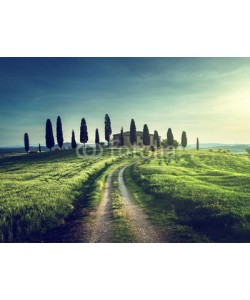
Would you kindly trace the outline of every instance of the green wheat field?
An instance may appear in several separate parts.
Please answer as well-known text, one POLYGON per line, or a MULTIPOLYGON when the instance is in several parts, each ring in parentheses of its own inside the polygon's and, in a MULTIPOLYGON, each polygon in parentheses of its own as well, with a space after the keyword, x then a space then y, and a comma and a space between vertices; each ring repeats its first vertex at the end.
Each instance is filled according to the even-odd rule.
POLYGON ((125 153, 121 154, 118 149, 112 150, 114 155, 110 155, 111 149, 105 149, 102 156, 79 159, 73 150, 53 152, 48 152, 26 156, 9 157, 0 159, 0 242, 13 242, 32 241, 33 237, 46 232, 61 225, 68 216, 73 213, 79 202, 82 210, 91 211, 97 207, 102 197, 104 184, 108 173, 119 164, 136 162, 125 171, 125 181, 137 204, 145 210, 153 224, 169 237, 169 241, 178 242, 250 242, 250 157, 244 154, 240 155, 216 150, 204 150, 200 151, 190 150, 176 150, 174 158, 164 157, 155 153, 150 159, 142 160, 138 154, 135 158, 125 153))

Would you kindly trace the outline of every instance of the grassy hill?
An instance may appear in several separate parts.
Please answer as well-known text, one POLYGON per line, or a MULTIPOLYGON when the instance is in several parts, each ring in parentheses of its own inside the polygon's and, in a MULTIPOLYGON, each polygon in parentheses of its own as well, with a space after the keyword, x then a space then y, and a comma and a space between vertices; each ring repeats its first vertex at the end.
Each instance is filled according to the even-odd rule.
POLYGON ((228 242, 250 242, 250 157, 246 155, 240 155, 226 153, 204 151, 176 151, 176 159, 159 158, 155 158, 145 162, 142 162, 131 168, 129 174, 127 174, 127 180, 130 185, 139 204, 143 206, 148 212, 152 220, 167 233, 171 233, 174 239, 190 242, 199 241, 228 242), (133 181, 128 178, 132 177, 133 181))
POLYGON ((0 242, 17 241, 23 241, 32 236, 46 231, 63 223, 65 218, 72 212, 79 203, 84 207, 93 207, 98 204, 101 198, 102 188, 105 172, 114 162, 118 162, 121 159, 116 152, 114 158, 110 155, 109 150, 105 150, 103 156, 101 156, 79 159, 73 150, 48 152, 31 155, 27 155, 4 158, 0 159, 0 242))
MULTIPOLYGON (((144 207, 152 221, 175 242, 250 242, 250 157, 246 155, 239 155, 228 152, 202 150, 198 152, 194 150, 177 150, 174 158, 158 156, 149 160, 141 160, 126 170, 125 176, 126 182, 138 204, 144 207)), ((67 217, 79 208, 87 212, 97 206, 102 196, 105 179, 110 170, 122 164, 134 161, 132 157, 124 155, 120 157, 119 150, 105 149, 103 156, 78 159, 74 150, 45 152, 29 155, 7 157, 0 159, 0 241, 4 242, 32 240, 32 236, 36 236, 62 224, 67 217), (114 153, 112 157, 110 150, 114 153)))

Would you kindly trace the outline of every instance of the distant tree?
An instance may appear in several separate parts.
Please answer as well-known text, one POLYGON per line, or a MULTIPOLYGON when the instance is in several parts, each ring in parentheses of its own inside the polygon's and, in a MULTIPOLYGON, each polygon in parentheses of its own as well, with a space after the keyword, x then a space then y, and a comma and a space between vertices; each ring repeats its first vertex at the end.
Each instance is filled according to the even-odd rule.
POLYGON ((60 116, 58 116, 57 121, 56 129, 57 137, 57 142, 60 149, 62 149, 64 140, 63 137, 62 124, 60 116))
POLYGON ((176 150, 180 145, 180 144, 177 140, 173 140, 173 145, 176 150))
POLYGON ((167 140, 168 139, 164 139, 161 141, 161 145, 163 148, 167 148, 168 147, 167 140))
POLYGON ((176 140, 173 141, 173 145, 169 146, 168 141, 169 140, 166 139, 162 140, 161 144, 163 148, 174 147, 176 150, 180 145, 180 143, 176 140))
MULTIPOLYGON (((73 129, 72 131, 71 144, 71 148, 74 149, 78 148, 77 147, 77 144, 75 138, 75 133, 73 129)), ((70 147, 69 148, 70 150, 70 147)))
POLYGON ((96 127, 95 137, 95 141, 96 147, 99 147, 100 145, 99 132, 97 128, 96 127))
POLYGON ((41 153, 41 146, 39 142, 39 151, 38 149, 39 153, 41 153))
POLYGON ((147 124, 145 124, 143 128, 143 144, 146 146, 150 145, 150 137, 149 130, 147 124))
POLYGON ((196 148, 198 152, 199 150, 199 138, 197 138, 196 144, 196 148))
POLYGON ((51 150, 54 146, 55 144, 54 140, 53 131, 52 124, 50 119, 47 119, 46 126, 46 134, 45 138, 46 140, 46 144, 47 148, 51 150))
POLYGON ((120 137, 120 146, 124 146, 124 138, 123 127, 121 128, 120 137))
POLYGON ((109 116, 108 115, 107 113, 105 116, 105 139, 108 143, 108 147, 110 144, 110 137, 112 133, 111 125, 111 121, 109 116))
POLYGON ((154 132, 153 141, 154 145, 158 148, 160 147, 160 137, 159 139, 158 131, 155 130, 154 132))
POLYGON ((83 117, 81 121, 80 134, 80 142, 84 144, 84 149, 85 147, 85 143, 89 142, 88 141, 88 133, 87 128, 86 121, 83 117))
POLYGON ((187 136, 185 131, 183 131, 182 134, 181 140, 181 144, 184 150, 185 150, 185 149, 187 146, 187 136))
POLYGON ((136 127, 134 119, 131 120, 130 129, 130 139, 131 145, 137 144, 136 143, 137 139, 136 132, 136 127))
POLYGON ((28 154, 30 149, 29 142, 29 138, 28 133, 25 133, 24 136, 24 142, 25 150, 27 153, 28 154))
POLYGON ((245 149, 248 154, 250 155, 250 147, 249 147, 245 149))
POLYGON ((167 136, 168 146, 173 146, 174 139, 173 134, 171 128, 169 128, 167 132, 167 136))

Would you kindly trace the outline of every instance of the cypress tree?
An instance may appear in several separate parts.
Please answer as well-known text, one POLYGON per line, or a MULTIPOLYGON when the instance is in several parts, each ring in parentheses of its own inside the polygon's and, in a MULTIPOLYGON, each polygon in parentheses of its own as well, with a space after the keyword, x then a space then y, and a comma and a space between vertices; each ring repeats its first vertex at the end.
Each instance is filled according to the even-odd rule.
POLYGON ((85 143, 87 143, 88 139, 88 135, 86 121, 83 117, 81 121, 80 134, 80 142, 83 143, 84 143, 84 149, 85 147, 85 143))
POLYGON ((185 131, 182 132, 181 140, 181 144, 184 150, 185 150, 185 149, 187 146, 187 136, 185 131))
POLYGON ((157 132, 155 129, 153 137, 153 142, 154 146, 157 146, 157 132))
POLYGON ((137 139, 136 134, 136 128, 134 119, 131 120, 130 129, 130 139, 131 145, 137 144, 136 143, 137 139))
POLYGON ((28 133, 25 133, 24 136, 24 142, 25 150, 27 153, 27 155, 30 149, 29 142, 29 138, 28 133))
POLYGON ((167 140, 168 146, 173 146, 174 143, 174 139, 171 128, 169 128, 167 132, 167 140))
POLYGON ((124 138, 123 127, 121 128, 120 137, 120 146, 124 146, 124 138))
POLYGON ((197 138, 196 144, 196 148, 198 152, 199 150, 199 138, 197 138))
POLYGON ((157 138, 158 136, 157 143, 157 147, 160 148, 160 136, 158 134, 158 130, 157 133, 157 138))
POLYGON ((51 150, 51 148, 53 148, 55 144, 54 140, 53 131, 52 124, 50 119, 47 119, 46 126, 46 134, 45 138, 46 140, 46 144, 47 148, 51 150))
POLYGON ((150 139, 149 130, 147 124, 145 124, 143 128, 143 144, 146 146, 150 145, 150 139))
POLYGON ((71 144, 71 148, 74 149, 78 148, 77 147, 77 143, 76 143, 74 130, 72 130, 71 144))
POLYGON ((110 144, 110 137, 112 133, 111 125, 111 121, 109 116, 108 115, 107 113, 105 116, 105 139, 108 143, 108 147, 110 144))
POLYGON ((100 141, 99 136, 99 132, 97 128, 96 127, 95 136, 95 141, 96 147, 99 147, 100 141))
POLYGON ((58 116, 57 121, 56 129, 57 135, 57 141, 58 145, 60 148, 61 149, 62 149, 64 140, 63 137, 62 124, 60 116, 58 116))
POLYGON ((41 153, 41 145, 39 143, 39 147, 38 150, 39 148, 39 153, 41 153))
POLYGON ((154 145, 158 148, 160 147, 160 139, 158 133, 159 132, 155 130, 154 133, 153 141, 154 145))

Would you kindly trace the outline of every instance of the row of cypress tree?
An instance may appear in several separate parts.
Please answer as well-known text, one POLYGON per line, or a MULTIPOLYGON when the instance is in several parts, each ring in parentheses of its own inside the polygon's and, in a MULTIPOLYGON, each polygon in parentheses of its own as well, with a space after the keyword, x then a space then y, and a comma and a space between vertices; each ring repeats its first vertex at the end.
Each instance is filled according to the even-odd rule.
MULTIPOLYGON (((54 145, 54 140, 52 126, 50 119, 48 119, 46 125, 46 144, 47 148, 51 149, 54 145)), ((84 144, 84 148, 86 146, 85 145, 88 141, 88 133, 87 124, 85 118, 82 118, 80 128, 80 142, 84 144)), ((106 113, 105 118, 105 140, 108 142, 108 146, 110 143, 110 137, 112 133, 110 117, 106 113)), ((62 125, 60 115, 57 119, 57 139, 58 145, 62 150, 63 142, 63 136, 62 125)), ((74 129, 73 131, 72 129, 71 146, 74 150, 77 146, 74 129)), ((95 136, 95 142, 97 146, 100 144, 99 130, 96 127, 95 136)))
MULTIPOLYGON (((54 147, 55 143, 53 132, 52 124, 50 119, 47 119, 46 124, 46 132, 45 136, 46 144, 47 148, 51 150, 54 147)), ((62 124, 60 116, 58 116, 56 126, 56 130, 57 142, 60 149, 62 149, 64 140, 63 135, 62 124)))
MULTIPOLYGON (((130 141, 131 145, 132 145, 136 144, 137 140, 136 133, 136 127, 134 119, 132 119, 130 125, 130 141)), ((144 124, 143 129, 142 139, 145 146, 149 146, 150 144, 150 135, 149 130, 147 124, 144 124)), ((174 140, 174 136, 170 127, 167 132, 167 146, 175 146, 176 142, 177 144, 178 142, 174 140)), ((159 149, 160 145, 160 140, 159 136, 158 131, 154 131, 153 141, 154 145, 158 147, 159 149)), ((185 149, 187 145, 187 136, 185 131, 182 132, 181 143, 182 147, 185 149)), ((121 128, 120 137, 120 146, 124 146, 124 138, 123 127, 121 128)))
MULTIPOLYGON (((132 119, 130 125, 130 141, 131 145, 135 145, 137 141, 137 138, 136 127, 134 119, 132 119)), ((147 124, 145 124, 143 128, 143 135, 142 133, 143 144, 146 146, 150 145, 150 135, 149 130, 147 124)), ((160 139, 157 131, 155 129, 153 139, 155 146, 160 147, 160 139)), ((122 126, 120 133, 120 146, 124 146, 124 135, 123 128, 122 126)))
MULTIPOLYGON (((51 150, 54 147, 55 143, 53 132, 52 124, 50 119, 47 119, 46 124, 46 132, 45 136, 47 148, 51 150)), ((57 142, 60 149, 64 148, 63 147, 64 140, 63 136, 62 123, 60 116, 58 116, 56 126, 56 132, 57 142)), ((88 141, 88 135, 87 124, 85 118, 82 118, 81 122, 80 131, 80 142, 85 145, 88 141)), ((111 122, 110 118, 107 113, 104 118, 105 130, 105 139, 108 143, 108 147, 110 144, 110 137, 112 133, 111 122)), ((136 144, 137 140, 136 127, 134 119, 132 119, 130 125, 130 139, 131 145, 136 144)), ((144 124, 142 137, 144 146, 150 145, 150 135, 149 130, 147 124, 144 124)), ((174 146, 175 142, 173 134, 170 127, 167 132, 167 146, 174 146)), ((153 142, 155 146, 160 147, 160 140, 159 136, 158 131, 154 130, 153 142)), ((187 134, 183 130, 181 138, 181 146, 185 149, 187 145, 187 134)), ((29 151, 29 137, 27 133, 25 133, 24 138, 25 151, 28 153, 29 151)), ((74 129, 73 131, 72 129, 71 144, 72 149, 75 149, 77 146, 74 129)), ((95 136, 95 143, 98 147, 100 143, 99 131, 96 127, 95 136)), ((123 126, 120 133, 120 146, 124 146, 124 139, 123 126)), ((199 140, 197 137, 196 148, 199 151, 199 140)), ((39 143, 39 152, 41 152, 41 147, 39 143)))
MULTIPOLYGON (((55 144, 55 141, 53 131, 52 123, 50 119, 47 119, 46 124, 45 134, 46 146, 51 151, 55 144)), ((58 145, 61 150, 63 147, 64 140, 63 136, 62 123, 60 116, 58 116, 56 124, 56 136, 58 145)), ((80 131, 80 142, 84 144, 84 148, 86 146, 85 145, 88 141, 88 133, 87 126, 85 118, 82 118, 81 122, 80 131)), ((108 146, 110 143, 110 137, 112 133, 110 117, 106 113, 105 118, 105 140, 108 142, 108 146)), ((25 151, 28 153, 30 149, 28 133, 24 133, 24 141, 25 151)), ((74 129, 72 130, 71 142, 71 146, 74 150, 77 146, 74 129)), ((98 127, 95 132, 95 142, 97 146, 100 144, 99 129, 98 131, 98 127)), ((41 152, 41 147, 39 143, 39 152, 41 152)))
MULTIPOLYGON (((172 146, 176 147, 180 144, 175 140, 174 141, 174 137, 173 135, 172 130, 170 127, 167 132, 167 144, 168 146, 172 146)), ((186 131, 183 131, 181 137, 181 145, 183 148, 184 150, 187 146, 187 144, 188 144, 186 131)))

